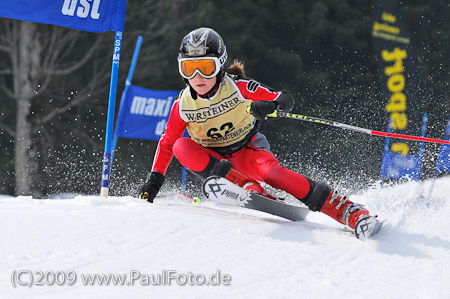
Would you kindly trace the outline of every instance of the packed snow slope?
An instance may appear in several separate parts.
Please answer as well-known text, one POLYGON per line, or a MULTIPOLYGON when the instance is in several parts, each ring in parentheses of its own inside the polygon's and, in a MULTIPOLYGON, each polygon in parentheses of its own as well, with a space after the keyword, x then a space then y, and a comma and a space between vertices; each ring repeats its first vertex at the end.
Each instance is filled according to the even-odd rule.
MULTIPOLYGON (((418 184, 413 182, 352 195, 353 200, 364 204, 373 212, 390 223, 373 238, 362 243, 339 224, 319 213, 310 213, 305 221, 294 223, 261 212, 222 206, 209 202, 194 206, 177 199, 158 199, 153 205, 131 197, 112 197, 105 199, 94 196, 76 196, 71 199, 38 200, 26 197, 0 197, 0 298, 213 298, 450 298, 450 177, 437 179, 431 201, 417 198, 418 184), (229 285, 178 285, 174 279, 170 285, 148 285, 148 281, 135 281, 133 285, 84 285, 81 275, 138 273, 142 277, 170 272, 183 282, 189 274, 207 277, 212 274, 229 275, 229 285), (59 271, 60 279, 70 271, 77 275, 77 281, 70 285, 22 286, 16 282, 29 283, 30 272, 37 280, 40 272, 53 274, 59 271), (25 270, 19 280, 14 281, 14 275, 25 270)), ((431 181, 423 184, 423 195, 427 197, 431 181)))

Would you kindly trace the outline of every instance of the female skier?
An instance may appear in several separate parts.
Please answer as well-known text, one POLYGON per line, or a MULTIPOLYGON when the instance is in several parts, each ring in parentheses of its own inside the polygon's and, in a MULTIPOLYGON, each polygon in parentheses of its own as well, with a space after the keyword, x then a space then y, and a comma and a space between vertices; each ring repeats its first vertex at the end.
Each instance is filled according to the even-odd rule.
POLYGON ((376 221, 362 205, 354 203, 334 191, 325 183, 319 183, 281 166, 270 150, 269 144, 265 136, 258 132, 259 123, 276 110, 289 113, 293 106, 293 99, 287 91, 277 91, 245 76, 243 66, 240 62, 236 61, 226 69, 227 51, 223 40, 218 33, 209 28, 199 28, 184 36, 179 49, 178 62, 179 72, 187 86, 181 92, 171 110, 165 133, 161 136, 151 169, 144 184, 139 191, 139 197, 152 203, 165 179, 165 173, 174 155, 183 166, 204 179, 212 174, 222 176, 248 190, 266 194, 257 181, 266 183, 275 188, 286 191, 302 202, 312 211, 319 211, 352 228, 360 239, 365 239, 376 225, 376 221), (186 127, 191 138, 182 137, 186 127))

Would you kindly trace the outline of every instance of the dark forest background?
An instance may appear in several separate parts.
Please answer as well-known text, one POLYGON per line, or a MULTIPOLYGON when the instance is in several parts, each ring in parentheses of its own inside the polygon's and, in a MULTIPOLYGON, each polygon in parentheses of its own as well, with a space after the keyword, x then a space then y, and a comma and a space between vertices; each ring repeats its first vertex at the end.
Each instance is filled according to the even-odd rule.
MULTIPOLYGON (((154 89, 180 89, 185 86, 178 73, 176 56, 182 37, 191 30, 202 26, 214 28, 224 38, 229 55, 229 63, 237 58, 245 63, 246 75, 274 88, 289 90, 296 100, 293 112, 332 120, 370 129, 386 131, 387 123, 384 107, 385 100, 380 98, 380 89, 371 37, 371 14, 373 7, 371 1, 344 0, 214 1, 192 0, 149 0, 141 1, 129 0, 122 47, 118 90, 117 107, 131 60, 137 36, 143 35, 143 43, 132 84, 154 89)), ((111 66, 114 32, 98 34, 58 28, 62 35, 76 33, 77 44, 68 49, 61 63, 69 64, 81 60, 96 45, 82 66, 71 72, 53 73, 44 91, 37 86, 32 112, 52 120, 38 123, 34 142, 38 144, 39 180, 34 189, 41 197, 63 192, 90 194, 99 194, 109 87, 108 78, 111 66), (70 107, 66 105, 80 97, 85 94, 83 100, 70 107), (87 92, 84 88, 92 83, 95 77, 95 84, 87 92), (67 107, 63 112, 49 115, 63 107, 67 107)), ((378 180, 384 139, 341 129, 291 120, 282 119, 264 122, 260 130, 269 138, 273 151, 283 165, 317 180, 325 180, 333 185, 353 191, 368 188, 378 180)), ((419 63, 419 93, 422 103, 421 112, 430 114, 427 136, 441 139, 450 113, 449 89, 450 51, 450 8, 447 1, 429 0, 396 1, 409 24, 413 43, 419 63)), ((116 152, 111 181, 111 195, 135 195, 152 163, 157 141, 120 139, 116 152)), ((15 194, 14 161, 16 102, 7 89, 14 84, 8 66, 13 62, 0 51, 0 157, 0 194, 15 194)), ((431 177, 439 146, 435 144, 425 144, 424 177, 431 177)), ((174 159, 169 169, 165 188, 175 188, 180 186, 181 165, 174 159)), ((54 26, 40 24, 38 32, 44 43, 54 33, 54 26)), ((21 21, 4 20, 0 20, 0 36, 21 21)), ((199 181, 189 175, 189 188, 200 191, 199 181)), ((46 58, 46 48, 42 47, 41 56, 46 58)))

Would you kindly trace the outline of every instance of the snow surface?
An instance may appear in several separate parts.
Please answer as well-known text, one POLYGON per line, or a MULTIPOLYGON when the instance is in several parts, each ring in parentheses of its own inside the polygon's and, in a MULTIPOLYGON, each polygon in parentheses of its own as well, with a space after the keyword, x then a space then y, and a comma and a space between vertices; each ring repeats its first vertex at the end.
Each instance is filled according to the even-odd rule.
MULTIPOLYGON (((378 190, 374 188, 361 194, 352 195, 352 200, 366 205, 372 213, 379 214, 381 219, 388 219, 389 224, 372 239, 364 242, 358 240, 341 225, 319 213, 310 213, 304 222, 294 223, 264 213, 233 207, 225 207, 207 201, 195 207, 177 199, 159 199, 153 205, 131 197, 112 197, 105 199, 94 196, 77 196, 71 199, 38 200, 27 197, 0 196, 0 298, 238 298, 450 298, 450 176, 437 179, 431 201, 417 199, 418 183, 411 182, 378 190), (232 278, 230 286, 183 285, 144 286, 139 284, 118 286, 83 286, 80 274, 127 274, 134 270, 147 275, 160 273, 164 270, 174 270, 179 274, 200 274, 208 276, 219 270, 223 274, 229 274, 232 278), (71 286, 12 286, 11 277, 14 270, 49 271, 76 271, 79 280, 71 286)), ((432 181, 427 181, 422 185, 426 198, 432 181)))

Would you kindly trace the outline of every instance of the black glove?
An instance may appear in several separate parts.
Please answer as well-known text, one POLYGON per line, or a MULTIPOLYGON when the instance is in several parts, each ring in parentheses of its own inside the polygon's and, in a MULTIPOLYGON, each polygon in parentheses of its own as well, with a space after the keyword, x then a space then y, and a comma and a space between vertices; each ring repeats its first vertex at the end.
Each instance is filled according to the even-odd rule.
POLYGON ((278 103, 275 101, 268 101, 263 100, 259 101, 256 101, 251 103, 251 112, 255 118, 262 120, 268 119, 267 115, 272 113, 277 109, 278 103))
POLYGON ((147 201, 151 203, 153 203, 153 201, 160 189, 165 179, 164 175, 161 174, 157 172, 152 172, 147 175, 147 179, 145 183, 140 189, 139 194, 139 198, 147 201))

